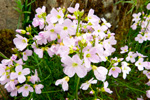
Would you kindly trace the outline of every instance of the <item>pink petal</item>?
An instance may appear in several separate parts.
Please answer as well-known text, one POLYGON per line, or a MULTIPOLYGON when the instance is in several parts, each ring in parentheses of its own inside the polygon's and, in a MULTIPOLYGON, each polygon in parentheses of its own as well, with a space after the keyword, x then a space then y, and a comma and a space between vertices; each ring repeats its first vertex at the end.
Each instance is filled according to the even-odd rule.
POLYGON ((60 84, 62 84, 63 80, 64 79, 58 79, 55 83, 56 87, 57 86, 60 84))
POLYGON ((64 70, 64 73, 70 77, 73 77, 75 73, 75 72, 74 68, 69 66, 70 67, 66 66, 68 67, 64 67, 63 72, 64 70))
POLYGON ((80 78, 83 78, 87 73, 87 72, 86 68, 85 68, 81 66, 77 66, 79 67, 75 67, 75 70, 77 74, 80 78))
POLYGON ((26 75, 30 74, 30 69, 28 68, 26 68, 22 70, 22 74, 25 75, 26 75))
POLYGON ((25 82, 26 78, 24 75, 20 75, 19 77, 18 75, 18 79, 19 83, 21 83, 25 82))
POLYGON ((43 50, 41 49, 34 49, 34 51, 38 56, 39 58, 43 58, 43 50))
POLYGON ((20 65, 18 66, 16 66, 15 71, 17 72, 21 72, 22 70, 22 66, 20 65))
POLYGON ((16 79, 18 76, 18 74, 13 72, 10 74, 10 79, 16 79))
POLYGON ((68 85, 67 81, 64 81, 62 85, 63 90, 66 91, 68 90, 68 85))
POLYGON ((22 96, 25 97, 27 97, 29 95, 29 91, 24 91, 23 93, 22 91, 22 96))

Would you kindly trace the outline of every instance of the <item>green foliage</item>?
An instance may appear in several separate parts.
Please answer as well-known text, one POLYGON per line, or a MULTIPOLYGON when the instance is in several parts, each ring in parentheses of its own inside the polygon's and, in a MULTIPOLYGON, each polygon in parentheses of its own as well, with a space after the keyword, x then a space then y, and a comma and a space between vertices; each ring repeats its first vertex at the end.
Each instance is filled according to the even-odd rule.
POLYGON ((27 0, 26 0, 22 2, 22 0, 15 0, 17 5, 18 6, 13 8, 20 14, 19 17, 17 29, 18 28, 20 27, 20 22, 23 17, 22 23, 22 27, 24 28, 28 25, 31 24, 30 18, 31 10, 31 6, 32 8, 31 4, 35 2, 37 0, 31 0, 31 2, 30 2, 27 0))

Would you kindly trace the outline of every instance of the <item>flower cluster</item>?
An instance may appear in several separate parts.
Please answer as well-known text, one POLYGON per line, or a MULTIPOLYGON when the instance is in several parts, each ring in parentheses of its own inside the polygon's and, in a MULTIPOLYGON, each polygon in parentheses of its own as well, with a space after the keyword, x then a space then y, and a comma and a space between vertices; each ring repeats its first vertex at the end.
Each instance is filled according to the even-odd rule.
MULTIPOLYGON (((88 90, 89 86, 93 93, 95 92, 91 87, 92 84, 97 84, 99 80, 102 84, 103 82, 102 87, 98 87, 97 90, 102 92, 113 93, 108 86, 107 77, 118 78, 120 74, 123 76, 119 78, 126 79, 132 69, 129 65, 134 64, 138 71, 142 71, 146 75, 149 80, 150 78, 150 72, 148 71, 150 68, 150 62, 143 60, 147 57, 142 54, 138 52, 134 52, 129 49, 127 45, 121 48, 120 54, 127 54, 127 58, 110 57, 116 50, 114 46, 117 42, 115 39, 115 33, 111 33, 109 29, 112 25, 103 18, 100 18, 94 14, 94 10, 90 9, 86 17, 83 16, 84 10, 79 11, 79 4, 76 4, 74 9, 72 6, 67 9, 67 14, 65 13, 65 9, 59 8, 52 8, 49 14, 46 14, 46 7, 44 6, 41 8, 37 8, 35 17, 32 23, 33 26, 29 25, 25 30, 21 29, 16 29, 17 34, 13 41, 16 47, 15 50, 17 53, 12 55, 10 59, 5 59, 1 61, 0 68, 0 83, 4 85, 7 90, 11 96, 17 96, 17 93, 21 93, 25 97, 29 95, 29 92, 36 92, 36 94, 40 94, 42 92, 41 89, 45 87, 40 83, 37 70, 31 70, 25 65, 28 60, 28 56, 35 54, 42 59, 46 52, 51 58, 55 55, 60 56, 63 68, 63 72, 66 76, 61 79, 56 80, 55 84, 57 87, 60 83, 64 91, 69 91, 69 85, 68 83, 71 77, 83 78, 87 76, 90 72, 94 73, 90 80, 85 82, 81 84, 80 89, 84 90, 88 90), (109 63, 109 66, 101 65, 102 61, 104 63, 109 63), (38 26, 40 31, 38 32, 33 29, 38 26)), ((131 27, 135 30, 137 28, 137 24, 141 26, 141 33, 134 39, 140 43, 147 40, 150 40, 150 34, 149 26, 150 16, 146 15, 141 21, 141 13, 133 14, 133 19, 134 23, 131 27)), ((147 91, 147 96, 150 97, 150 90, 147 91)), ((146 85, 150 85, 149 81, 146 85)), ((149 5, 147 7, 149 10, 149 5)))
MULTIPOLYGON (((143 43, 143 42, 148 40, 149 42, 150 38, 150 32, 149 27, 150 29, 150 23, 149 25, 150 21, 150 15, 146 14, 143 12, 142 13, 140 12, 136 14, 135 12, 133 15, 133 20, 132 18, 133 24, 131 26, 132 29, 135 30, 138 28, 140 29, 140 30, 139 34, 135 37, 135 41, 138 41, 139 43, 143 43)), ((148 11, 150 9, 149 6, 150 4, 148 4, 147 7, 148 11)))
MULTIPOLYGON (((29 94, 29 92, 34 92, 34 89, 36 93, 39 94, 41 93, 41 89, 43 88, 43 85, 38 83, 40 80, 39 78, 36 70, 33 72, 31 72, 29 68, 24 68, 24 64, 22 58, 18 59, 17 55, 13 54, 10 58, 11 59, 4 59, 1 61, 0 68, 0 83, 3 85, 5 85, 6 90, 11 93, 9 94, 12 96, 17 96, 17 93, 22 93, 22 96, 27 97, 29 94)), ((26 55, 28 55, 32 54, 32 51, 27 50, 23 53, 24 57, 25 55, 24 53, 28 52, 27 53, 26 55)))

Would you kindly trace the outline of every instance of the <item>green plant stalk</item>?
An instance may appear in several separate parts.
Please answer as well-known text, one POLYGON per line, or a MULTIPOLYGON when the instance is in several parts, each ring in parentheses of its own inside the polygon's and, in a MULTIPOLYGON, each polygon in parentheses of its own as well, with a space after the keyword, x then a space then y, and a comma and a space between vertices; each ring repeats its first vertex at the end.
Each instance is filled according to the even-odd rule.
POLYGON ((135 88, 129 86, 117 80, 116 81, 118 82, 122 85, 127 87, 128 88, 132 90, 138 91, 145 94, 145 92, 135 88))
POLYGON ((75 80, 76 85, 75 96, 76 100, 78 100, 78 91, 80 79, 77 75, 76 73, 75 80))
POLYGON ((20 25, 21 16, 22 14, 20 12, 18 22, 17 29, 19 29, 20 25))

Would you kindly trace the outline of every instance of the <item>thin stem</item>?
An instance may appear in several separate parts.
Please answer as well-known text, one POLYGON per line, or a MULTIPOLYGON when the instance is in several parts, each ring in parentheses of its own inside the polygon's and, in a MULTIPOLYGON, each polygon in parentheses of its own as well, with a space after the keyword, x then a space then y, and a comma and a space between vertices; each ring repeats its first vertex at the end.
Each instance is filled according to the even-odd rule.
POLYGON ((17 26, 17 30, 20 26, 20 24, 21 16, 22 14, 20 12, 19 16, 18 25, 17 26))
POLYGON ((76 77, 75 75, 76 79, 76 82, 75 80, 76 84, 76 88, 75 95, 76 100, 78 100, 78 91, 80 79, 77 75, 76 73, 76 77))
POLYGON ((124 84, 124 83, 117 80, 117 82, 118 82, 123 85, 132 90, 138 91, 145 94, 145 92, 135 88, 131 87, 126 84, 124 84))

